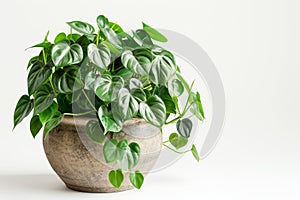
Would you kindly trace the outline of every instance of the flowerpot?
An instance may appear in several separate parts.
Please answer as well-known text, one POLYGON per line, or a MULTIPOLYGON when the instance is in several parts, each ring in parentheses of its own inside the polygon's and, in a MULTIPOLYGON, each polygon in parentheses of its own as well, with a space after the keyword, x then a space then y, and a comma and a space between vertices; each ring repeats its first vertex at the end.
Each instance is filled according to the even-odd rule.
MULTIPOLYGON (((108 179, 109 171, 118 169, 117 164, 108 164, 104 161, 103 150, 103 144, 100 144, 93 141, 88 137, 85 131, 85 126, 91 118, 75 117, 70 117, 66 116, 59 125, 46 136, 43 141, 44 149, 48 160, 53 169, 66 185, 69 188, 77 191, 88 192, 117 192, 131 189, 133 188, 129 180, 129 172, 124 172, 124 180, 120 188, 116 188, 111 185, 108 179)), ((139 163, 133 170, 139 170, 145 175, 151 170, 159 157, 162 146, 162 136, 159 129, 151 125, 142 119, 136 118, 126 121, 125 121, 121 132, 114 134, 114 136, 117 140, 126 139, 130 142, 135 142, 140 145, 141 153, 139 163)))

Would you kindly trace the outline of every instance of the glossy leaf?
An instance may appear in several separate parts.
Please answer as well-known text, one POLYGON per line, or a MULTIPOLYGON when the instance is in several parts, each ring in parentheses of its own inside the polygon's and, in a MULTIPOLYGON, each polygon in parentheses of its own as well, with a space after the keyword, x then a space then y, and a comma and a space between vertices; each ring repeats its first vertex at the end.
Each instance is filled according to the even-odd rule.
POLYGON ((110 64, 111 60, 111 56, 110 51, 106 45, 102 44, 98 45, 100 46, 98 47, 93 43, 88 46, 88 57, 91 62, 101 69, 106 69, 109 64, 110 64))
POLYGON ((109 176, 109 180, 112 185, 116 188, 119 188, 121 185, 124 179, 124 176, 121 170, 112 170, 111 172, 110 170, 109 176))
POLYGON ((85 89, 93 90, 94 88, 94 86, 96 78, 96 73, 92 71, 91 71, 86 75, 85 80, 85 89))
POLYGON ((144 89, 135 89, 130 92, 135 99, 140 103, 141 102, 146 101, 146 95, 144 91, 142 90, 144 89))
POLYGON ((90 35, 94 33, 95 31, 94 27, 88 23, 79 21, 74 21, 70 22, 67 22, 68 25, 72 28, 78 32, 86 35, 90 35))
POLYGON ((135 98, 134 98, 126 88, 122 88, 119 92, 118 97, 117 109, 118 109, 120 116, 124 121, 128 119, 130 119, 137 115, 139 107, 139 105, 135 98))
POLYGON ((30 123, 30 128, 32 136, 35 138, 37 134, 38 134, 42 127, 43 126, 39 118, 40 117, 36 115, 32 117, 30 123))
POLYGON ((200 160, 199 154, 195 146, 196 145, 192 145, 192 147, 191 151, 195 159, 199 162, 200 160))
POLYGON ((98 114, 99 120, 100 118, 101 123, 104 128, 104 134, 107 134, 107 132, 117 132, 121 131, 122 127, 122 124, 118 121, 117 121, 113 118, 112 114, 108 112, 106 107, 105 106, 101 106, 99 109, 98 114))
POLYGON ((55 128, 60 124, 64 116, 64 115, 59 112, 56 112, 54 116, 51 118, 52 119, 48 121, 45 126, 45 135, 46 137, 48 133, 55 128))
POLYGON ((167 42, 168 40, 165 36, 155 29, 144 23, 143 24, 143 29, 148 33, 151 38, 157 41, 162 42, 167 42))
POLYGON ((109 26, 112 30, 118 34, 119 33, 120 33, 124 32, 120 25, 118 25, 118 24, 113 22, 109 22, 109 26))
POLYGON ((127 85, 132 77, 133 76, 133 72, 130 70, 126 68, 121 69, 120 72, 119 70, 115 76, 118 76, 123 78, 125 86, 126 85, 127 85))
POLYGON ((143 173, 141 173, 138 171, 130 173, 130 181, 133 186, 138 189, 140 189, 143 184, 144 180, 144 178, 142 174, 143 173))
POLYGON ((102 75, 98 77, 97 76, 95 83, 95 92, 98 97, 103 101, 106 102, 110 102, 114 101, 117 97, 120 89, 123 88, 124 84, 124 80, 120 77, 117 76, 113 77, 112 77, 108 75, 102 75))
POLYGON ((176 126, 178 132, 181 136, 185 138, 189 138, 190 136, 190 135, 193 125, 191 120, 187 118, 180 120, 177 121, 176 126))
POLYGON ((29 48, 37 48, 38 47, 43 48, 47 48, 51 46, 51 43, 47 41, 45 41, 43 42, 32 46, 29 48))
POLYGON ((94 120, 91 120, 87 123, 86 128, 86 132, 89 138, 94 141, 94 142, 103 144, 105 140, 104 130, 103 129, 98 121, 94 120))
POLYGON ((38 61, 34 62, 29 72, 27 80, 28 86, 28 91, 29 95, 33 94, 39 86, 43 84, 50 76, 52 72, 52 68, 51 64, 43 65, 45 64, 41 61, 36 60, 38 61))
POLYGON ((82 86, 77 77, 78 75, 78 68, 74 66, 68 66, 61 69, 58 69, 53 75, 52 79, 55 90, 60 92, 61 93, 70 93, 75 91, 81 88, 82 86))
POLYGON ((141 89, 143 88, 143 85, 141 81, 135 78, 131 78, 129 84, 129 88, 130 90, 141 89))
POLYGON ((58 110, 58 106, 57 103, 53 102, 49 107, 39 114, 39 118, 42 123, 45 123, 49 121, 55 114, 58 110))
POLYGON ((157 94, 163 101, 166 107, 166 111, 167 113, 171 113, 175 114, 176 112, 176 107, 175 103, 174 103, 172 98, 169 93, 168 88, 164 87, 166 86, 162 86, 158 89, 157 94))
POLYGON ((150 36, 149 35, 146 31, 140 29, 135 32, 133 32, 133 33, 136 39, 137 38, 139 40, 142 45, 148 47, 152 47, 153 45, 153 43, 150 36))
POLYGON ((191 109, 190 109, 193 114, 201 121, 203 121, 205 117, 203 108, 200 95, 198 91, 195 95, 193 92, 192 96, 193 94, 192 102, 193 100, 192 104, 193 102, 191 109))
POLYGON ((174 61, 168 57, 168 56, 163 53, 162 53, 155 58, 151 65, 151 68, 149 73, 150 77, 150 78, 154 83, 163 85, 167 82, 169 81, 169 80, 175 73, 174 61))
POLYGON ((123 53, 121 59, 123 65, 130 70, 135 73, 143 76, 148 75, 148 73, 147 69, 144 68, 135 57, 131 51, 126 51, 124 52, 123 53))
POLYGON ((119 150, 117 146, 118 143, 117 140, 113 139, 109 139, 111 140, 107 140, 104 145, 103 149, 105 161, 108 163, 111 163, 117 161, 119 158, 119 152, 118 152, 119 150))
POLYGON ((23 95, 19 100, 16 106, 14 113, 14 128, 26 117, 29 115, 33 108, 33 102, 28 95, 23 95))
POLYGON ((98 16, 96 22, 97 20, 97 24, 99 28, 105 28, 109 27, 109 22, 107 18, 103 15, 100 15, 98 16))
POLYGON ((182 95, 184 91, 184 87, 182 83, 177 79, 173 79, 168 85, 168 87, 169 91, 172 96, 176 96, 178 97, 182 95))
POLYGON ((58 43, 53 46, 51 56, 55 66, 59 67, 63 67, 67 65, 69 65, 76 64, 81 62, 83 58, 83 52, 82 48, 79 44, 75 44, 69 45, 67 42, 63 41, 58 43))
POLYGON ((60 33, 55 37, 54 42, 56 44, 62 41, 67 40, 67 37, 65 33, 63 32, 60 33))
POLYGON ((161 98, 156 95, 155 96, 151 96, 146 102, 141 102, 139 108, 140 113, 141 115, 146 121, 155 126, 160 127, 163 125, 164 125, 166 118, 166 109, 164 103, 161 99, 161 98))
POLYGON ((67 37, 68 40, 71 40, 75 42, 76 41, 81 37, 81 35, 76 33, 71 33, 73 34, 69 34, 67 37))
POLYGON ((119 160, 120 160, 119 164, 122 170, 130 170, 134 168, 137 164, 139 160, 140 156, 140 148, 138 144, 133 142, 133 143, 128 144, 128 140, 124 139, 120 141, 117 146, 119 151, 119 160))
POLYGON ((37 114, 41 113, 42 112, 48 108, 53 102, 54 96, 55 96, 53 91, 51 87, 47 84, 40 87, 35 94, 34 109, 34 113, 37 114))
POLYGON ((169 140, 172 145, 177 149, 179 149, 183 147, 187 144, 188 140, 184 137, 180 136, 176 133, 172 133, 169 137, 169 140))

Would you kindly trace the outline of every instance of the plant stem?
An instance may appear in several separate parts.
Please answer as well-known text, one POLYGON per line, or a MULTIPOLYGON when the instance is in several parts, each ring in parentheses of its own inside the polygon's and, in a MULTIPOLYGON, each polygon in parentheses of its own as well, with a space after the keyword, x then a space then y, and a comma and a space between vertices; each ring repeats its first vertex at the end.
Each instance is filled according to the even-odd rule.
POLYGON ((53 74, 51 74, 49 78, 50 84, 52 88, 55 95, 56 97, 57 95, 57 94, 54 87, 52 79, 53 74))
POLYGON ((97 109, 96 109, 90 100, 88 96, 84 90, 83 88, 82 91, 88 102, 95 112, 98 113, 97 109))
POLYGON ((97 35, 96 40, 96 44, 98 47, 100 35, 100 29, 99 29, 97 35))
POLYGON ((94 113, 94 111, 87 111, 89 112, 79 113, 64 113, 64 115, 71 116, 81 116, 86 115, 92 113, 94 113))
POLYGON ((191 151, 192 150, 189 150, 181 152, 169 147, 168 145, 164 144, 162 145, 164 146, 176 153, 180 154, 184 154, 191 151))
POLYGON ((43 48, 42 52, 44 61, 45 66, 47 63, 47 59, 44 48, 43 48))

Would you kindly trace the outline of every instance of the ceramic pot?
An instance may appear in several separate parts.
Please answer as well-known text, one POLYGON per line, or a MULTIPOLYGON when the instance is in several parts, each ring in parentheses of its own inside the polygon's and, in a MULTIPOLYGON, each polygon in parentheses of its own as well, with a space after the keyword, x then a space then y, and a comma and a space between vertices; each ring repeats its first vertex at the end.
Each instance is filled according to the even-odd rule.
MULTIPOLYGON (((54 170, 68 188, 78 191, 87 192, 117 192, 132 189, 129 179, 129 172, 125 172, 124 177, 124 181, 121 187, 117 189, 112 186, 107 178, 110 171, 118 169, 117 164, 108 164, 104 161, 103 150, 103 145, 93 141, 86 135, 85 126, 91 118, 75 117, 68 117, 66 116, 59 125, 46 136, 43 141, 44 148, 48 161, 54 170)), ((135 142, 139 144, 141 149, 141 155, 138 165, 132 170, 139 170, 145 175, 150 171, 158 159, 162 146, 162 136, 159 129, 151 125, 142 119, 135 118, 124 122, 122 131, 113 135, 117 140, 126 139, 130 142, 135 142)))

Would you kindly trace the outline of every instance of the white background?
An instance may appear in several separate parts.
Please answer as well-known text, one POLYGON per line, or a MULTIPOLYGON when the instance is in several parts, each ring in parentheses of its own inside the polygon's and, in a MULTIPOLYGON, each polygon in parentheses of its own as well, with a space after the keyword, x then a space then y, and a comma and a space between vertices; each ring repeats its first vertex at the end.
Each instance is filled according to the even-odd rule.
POLYGON ((1 1, 0 10, 1 20, 0 85, 1 89, 0 120, 0 199, 6 200, 11 199, 122 199, 223 199, 300 199, 300 130, 299 126, 300 100, 300 38, 300 4, 298 0, 212 0, 208 1, 198 0, 187 0, 183 1, 159 0, 143 1, 139 0, 113 1, 88 0, 84 1, 40 0, 1 1), (26 63, 34 51, 24 52, 25 48, 42 40, 47 30, 51 30, 52 37, 61 30, 68 30, 64 22, 76 19, 93 22, 99 14, 104 14, 128 30, 140 26, 142 20, 154 26, 172 30, 183 33, 201 45, 216 64, 224 83, 227 100, 227 117, 222 137, 213 153, 198 165, 189 154, 168 169, 148 176, 142 190, 113 194, 89 194, 74 192, 66 189, 60 180, 55 176, 44 155, 40 136, 34 142, 29 131, 28 120, 23 122, 12 134, 13 111, 19 97, 26 92, 26 63))

